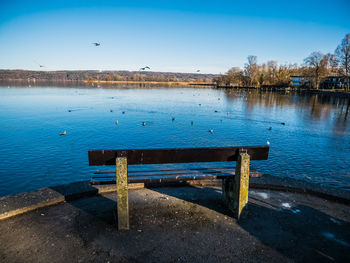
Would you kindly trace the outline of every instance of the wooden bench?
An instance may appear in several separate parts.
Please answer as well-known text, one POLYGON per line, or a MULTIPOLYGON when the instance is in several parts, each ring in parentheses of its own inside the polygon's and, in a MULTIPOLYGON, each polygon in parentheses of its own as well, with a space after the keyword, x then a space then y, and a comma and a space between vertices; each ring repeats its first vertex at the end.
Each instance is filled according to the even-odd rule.
POLYGON ((250 146, 246 147, 229 147, 207 148, 185 148, 163 149, 104 150, 89 150, 89 166, 110 165, 116 165, 116 181, 117 201, 118 223, 118 230, 129 229, 129 213, 128 190, 128 182, 150 182, 179 181, 209 179, 222 179, 222 184, 223 200, 231 211, 238 220, 248 201, 249 173, 249 168, 250 160, 267 160, 269 150, 269 146, 250 146), (153 164, 191 163, 212 162, 233 162, 236 161, 236 166, 235 173, 209 174, 194 174, 186 175, 186 172, 153 176, 157 171, 147 172, 137 176, 128 174, 128 165, 153 164))

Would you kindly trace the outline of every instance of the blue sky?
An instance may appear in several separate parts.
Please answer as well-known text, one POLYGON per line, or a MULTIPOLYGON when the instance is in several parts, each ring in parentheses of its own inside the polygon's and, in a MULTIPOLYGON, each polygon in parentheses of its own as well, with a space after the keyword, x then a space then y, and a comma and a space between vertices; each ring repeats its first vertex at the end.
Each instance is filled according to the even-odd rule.
POLYGON ((89 0, 81 1, 32 1, 0 0, 0 69, 61 70, 95 69, 100 70, 136 70, 147 65, 154 71, 193 72, 199 69, 204 73, 223 73, 233 66, 243 66, 248 55, 256 55, 260 63, 269 60, 276 60, 280 63, 302 63, 304 58, 314 51, 320 51, 324 53, 333 52, 346 33, 350 33, 350 1, 346 0, 322 1, 299 1, 196 1, 102 1, 89 0), (100 42, 102 46, 94 47, 92 42, 100 42), (46 66, 39 69, 39 64, 46 66))

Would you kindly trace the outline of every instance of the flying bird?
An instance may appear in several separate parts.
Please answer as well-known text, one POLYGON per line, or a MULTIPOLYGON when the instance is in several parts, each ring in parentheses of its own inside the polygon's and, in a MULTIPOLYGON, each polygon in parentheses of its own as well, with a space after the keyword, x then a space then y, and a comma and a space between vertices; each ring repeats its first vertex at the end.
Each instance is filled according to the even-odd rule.
POLYGON ((39 67, 42 68, 40 67, 45 67, 45 66, 40 64, 36 61, 34 60, 35 63, 38 64, 39 67))
POLYGON ((96 46, 100 46, 100 43, 96 42, 93 42, 95 43, 91 43, 96 46))
POLYGON ((140 68, 140 70, 145 71, 143 70, 150 69, 150 67, 149 66, 145 66, 145 67, 140 68))
POLYGON ((195 71, 198 72, 200 72, 200 70, 195 71))

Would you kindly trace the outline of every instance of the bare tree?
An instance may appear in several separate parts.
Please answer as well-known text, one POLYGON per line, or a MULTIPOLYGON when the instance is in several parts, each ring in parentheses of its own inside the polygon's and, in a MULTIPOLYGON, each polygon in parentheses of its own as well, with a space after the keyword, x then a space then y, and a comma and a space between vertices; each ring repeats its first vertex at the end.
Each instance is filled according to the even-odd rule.
POLYGON ((285 86, 289 85, 290 79, 290 70, 288 66, 286 65, 280 65, 278 69, 277 77, 275 81, 274 80, 275 85, 280 85, 278 86, 285 85, 285 86))
POLYGON ((329 53, 327 54, 328 58, 328 64, 329 72, 333 75, 337 75, 338 71, 338 62, 337 57, 333 54, 329 53))
POLYGON ((262 63, 264 64, 258 66, 258 82, 260 87, 262 87, 264 85, 269 84, 268 82, 268 78, 267 78, 268 76, 267 67, 265 63, 262 63))
POLYGON ((229 86, 241 86, 242 84, 242 76, 243 72, 241 68, 237 67, 232 67, 234 68, 229 69, 227 73, 226 74, 226 85, 229 86))
POLYGON ((338 46, 335 51, 335 55, 339 62, 340 70, 341 68, 341 73, 346 77, 347 81, 347 85, 346 89, 349 90, 349 85, 350 61, 350 34, 347 34, 338 46))
POLYGON ((312 52, 308 57, 304 59, 304 63, 309 67, 309 74, 308 74, 311 79, 314 89, 318 89, 321 78, 322 78, 327 75, 328 71, 327 69, 328 61, 328 56, 323 54, 320 52, 312 52))
POLYGON ((213 78, 213 82, 218 86, 221 86, 227 83, 226 76, 220 75, 217 76, 213 78))
POLYGON ((276 82, 277 77, 278 67, 277 61, 274 61, 272 60, 267 62, 268 72, 268 76, 267 76, 269 84, 272 85, 274 85, 276 82))
POLYGON ((245 68, 244 72, 246 77, 248 78, 249 86, 257 86, 258 84, 258 76, 259 78, 258 72, 257 57, 252 55, 251 55, 246 59, 248 59, 248 63, 245 64, 245 68))

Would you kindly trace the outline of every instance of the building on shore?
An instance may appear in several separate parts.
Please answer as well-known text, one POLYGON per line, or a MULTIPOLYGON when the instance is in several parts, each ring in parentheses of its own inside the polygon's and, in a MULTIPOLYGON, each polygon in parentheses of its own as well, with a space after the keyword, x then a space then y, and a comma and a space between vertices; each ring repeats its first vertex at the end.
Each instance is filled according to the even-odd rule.
MULTIPOLYGON (((317 88, 320 89, 346 89, 349 81, 350 84, 350 79, 349 77, 341 76, 329 76, 322 79, 321 80, 317 88)), ((312 77, 296 75, 294 76, 290 76, 291 78, 291 87, 296 88, 312 88, 313 79, 312 77)))
POLYGON ((296 88, 304 87, 306 88, 310 88, 312 85, 312 83, 309 77, 297 75, 292 75, 291 77, 290 75, 291 81, 291 87, 296 88))
POLYGON ((323 79, 320 83, 319 88, 322 89, 346 89, 348 84, 349 81, 350 83, 350 79, 349 77, 339 76, 328 76, 327 78, 323 79))

